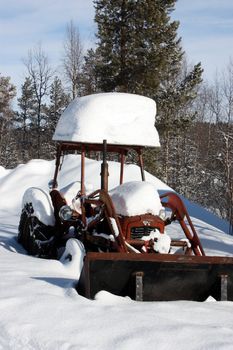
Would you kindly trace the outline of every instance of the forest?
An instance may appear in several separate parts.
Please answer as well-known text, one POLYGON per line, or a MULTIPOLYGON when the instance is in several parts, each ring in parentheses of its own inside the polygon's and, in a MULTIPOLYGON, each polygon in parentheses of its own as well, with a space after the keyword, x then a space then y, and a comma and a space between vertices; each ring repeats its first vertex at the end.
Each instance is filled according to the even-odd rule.
POLYGON ((95 93, 116 91, 140 94, 154 99, 157 104, 157 113, 154 126, 159 130, 161 148, 157 150, 147 149, 145 153, 145 169, 165 182, 180 194, 204 207, 229 222, 229 234, 233 234, 233 60, 229 59, 229 63, 222 72, 215 75, 212 83, 204 81, 201 63, 190 64, 182 47, 182 39, 178 35, 179 22, 171 19, 171 14, 175 9, 176 0, 153 0, 147 1, 121 0, 94 0, 96 31, 96 46, 84 52, 78 26, 72 20, 67 24, 61 60, 62 64, 59 68, 51 67, 48 57, 41 44, 29 50, 23 61, 23 65, 27 72, 20 90, 17 92, 11 77, 0 75, 0 165, 6 168, 12 168, 31 159, 54 159, 56 146, 52 141, 52 136, 59 117, 70 101, 79 96, 95 93))

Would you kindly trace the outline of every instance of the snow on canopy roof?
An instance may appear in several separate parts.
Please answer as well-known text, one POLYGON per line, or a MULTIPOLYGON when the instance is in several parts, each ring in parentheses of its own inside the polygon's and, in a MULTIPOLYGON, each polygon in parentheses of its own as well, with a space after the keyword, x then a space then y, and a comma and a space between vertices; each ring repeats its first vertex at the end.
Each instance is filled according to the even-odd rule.
POLYGON ((58 123, 52 140, 59 141, 89 143, 102 143, 105 138, 109 144, 144 146, 156 147, 160 146, 159 137, 157 130, 154 126, 156 111, 156 104, 152 99, 139 95, 124 93, 101 93, 81 97, 74 99, 68 106, 62 114, 58 123))

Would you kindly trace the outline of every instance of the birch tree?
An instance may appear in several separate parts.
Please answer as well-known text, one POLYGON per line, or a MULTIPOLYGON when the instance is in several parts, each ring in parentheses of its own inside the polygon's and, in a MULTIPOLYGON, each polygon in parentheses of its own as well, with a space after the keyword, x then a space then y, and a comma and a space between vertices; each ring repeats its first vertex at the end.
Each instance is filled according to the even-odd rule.
POLYGON ((32 82, 33 90, 35 95, 36 103, 35 131, 36 135, 35 136, 37 141, 36 144, 36 150, 37 158, 40 158, 42 153, 42 136, 44 128, 46 121, 46 116, 44 113, 44 106, 49 90, 51 80, 53 73, 48 61, 48 58, 46 54, 42 49, 41 45, 39 45, 28 52, 28 58, 24 59, 24 63, 26 67, 30 78, 32 82))
POLYGON ((71 22, 67 25, 66 32, 66 37, 64 43, 64 52, 62 61, 64 70, 65 78, 69 86, 69 90, 71 91, 72 100, 79 95, 81 86, 81 70, 83 62, 83 48, 82 46, 78 28, 74 25, 73 21, 69 21, 71 22))

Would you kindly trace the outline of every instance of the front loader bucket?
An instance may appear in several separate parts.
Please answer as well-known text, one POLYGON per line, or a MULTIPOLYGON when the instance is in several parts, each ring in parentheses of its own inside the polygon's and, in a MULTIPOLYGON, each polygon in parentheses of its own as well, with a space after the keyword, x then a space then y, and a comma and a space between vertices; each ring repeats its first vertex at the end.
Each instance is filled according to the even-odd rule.
POLYGON ((111 293, 121 296, 128 296, 135 300, 152 301, 161 301, 182 300, 205 301, 210 295, 217 300, 229 300, 233 301, 233 258, 229 257, 214 257, 159 254, 112 253, 87 253, 84 263, 84 267, 76 290, 85 297, 93 299, 100 290, 105 290, 111 293))

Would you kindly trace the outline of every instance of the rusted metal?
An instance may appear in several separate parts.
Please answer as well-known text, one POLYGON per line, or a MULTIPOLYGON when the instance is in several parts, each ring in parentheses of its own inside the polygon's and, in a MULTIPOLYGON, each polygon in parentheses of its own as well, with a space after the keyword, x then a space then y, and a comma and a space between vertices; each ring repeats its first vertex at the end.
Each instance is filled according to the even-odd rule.
POLYGON ((220 275, 221 283, 221 301, 227 301, 228 299, 228 275, 226 274, 222 274, 220 275))
POLYGON ((54 174, 53 183, 52 185, 53 189, 56 189, 58 185, 57 182, 57 178, 60 164, 61 152, 61 145, 58 145, 57 150, 56 159, 55 170, 54 174))
POLYGON ((108 193, 104 190, 100 190, 100 199, 104 205, 105 216, 109 224, 109 226, 115 239, 118 244, 118 251, 121 252, 128 252, 125 242, 125 240, 119 220, 119 219, 115 211, 115 209, 111 198, 108 193))
POLYGON ((158 229, 162 234, 164 231, 164 226, 165 228, 164 222, 159 216, 155 216, 151 214, 142 214, 144 215, 140 215, 129 217, 123 216, 125 217, 119 217, 120 225, 121 223, 122 231, 124 232, 124 236, 127 240, 131 239, 131 232, 132 228, 136 227, 137 228, 144 228, 149 230, 158 229))
MULTIPOLYGON (((76 150, 80 151, 83 146, 87 153, 88 152, 94 151, 95 152, 101 152, 103 149, 103 144, 101 143, 95 144, 97 143, 68 142, 59 142, 62 151, 72 151, 76 150)), ((140 152, 143 147, 142 146, 126 145, 108 144, 108 152, 114 153, 118 153, 120 154, 123 149, 126 153, 130 150, 135 150, 137 153, 140 152)))
MULTIPOLYGON (((77 289, 79 293, 89 298, 93 298, 97 292, 103 289, 115 294, 123 296, 127 295, 136 300, 146 301, 159 300, 190 300, 203 301, 211 295, 217 300, 233 300, 233 258, 213 257, 206 257, 203 248, 187 211, 181 199, 174 192, 166 193, 161 196, 162 205, 172 210, 171 218, 163 221, 159 216, 144 214, 131 217, 125 217, 117 215, 114 205, 108 191, 108 175, 107 152, 119 153, 121 155, 120 184, 123 184, 125 156, 130 149, 137 151, 142 179, 145 182, 145 177, 141 146, 110 145, 105 140, 102 144, 93 144, 66 142, 61 143, 58 147, 56 165, 53 184, 55 186, 59 169, 61 156, 68 151, 81 151, 81 186, 80 197, 82 214, 76 217, 82 221, 82 229, 79 233, 82 241, 91 250, 101 249, 110 253, 100 253, 88 252, 85 258, 84 265, 77 289), (150 232, 156 229, 163 235, 166 226, 176 219, 179 223, 188 241, 171 240, 171 246, 183 248, 183 255, 167 254, 159 254, 154 251, 154 240, 149 238, 150 232), (103 151, 103 161, 101 167, 101 189, 87 196, 85 192, 85 155, 89 152, 96 152, 103 151), (107 234, 114 236, 114 242, 107 238, 107 234), (93 232, 105 233, 96 237, 93 232), (98 227, 105 230, 96 231, 98 227), (142 237, 147 235, 148 239, 142 237)), ((56 192, 52 191, 52 198, 55 210, 56 221, 59 222, 59 208, 66 200, 62 197, 58 197, 56 192)), ((59 233, 69 228, 70 223, 61 223, 59 233)))
POLYGON ((82 145, 81 152, 81 195, 82 197, 85 193, 85 150, 83 146, 82 145))
POLYGON ((50 196, 54 207, 54 211, 55 217, 59 218, 58 215, 59 211, 62 206, 67 205, 67 203, 64 197, 58 190, 54 189, 50 192, 50 196))
POLYGON ((141 173, 142 181, 145 181, 145 176, 144 167, 142 155, 141 150, 140 148, 137 153, 138 153, 139 161, 140 169, 141 173))
POLYGON ((135 300, 135 279, 132 287, 132 276, 138 272, 143 272, 143 301, 150 301, 187 300, 204 301, 210 296, 217 300, 221 300, 225 294, 221 289, 226 290, 225 277, 223 280, 223 287, 219 282, 219 276, 227 275, 227 300, 233 301, 233 258, 227 257, 216 257, 177 255, 166 254, 102 253, 87 253, 84 263, 84 269, 77 287, 78 292, 83 295, 93 299, 96 293, 101 290, 105 290, 114 294, 122 296, 129 296, 135 300))
MULTIPOLYGON (((145 181, 145 177, 143 161, 142 152, 142 146, 126 145, 117 145, 109 144, 107 145, 108 149, 108 153, 118 153, 123 155, 121 159, 121 165, 120 184, 124 183, 123 182, 123 167, 122 162, 124 162, 125 155, 127 154, 129 150, 134 150, 138 155, 139 164, 141 173, 142 180, 145 181)), ((94 152, 98 152, 103 150, 103 144, 74 142, 62 142, 58 143, 58 145, 59 150, 60 149, 61 154, 62 152, 71 151, 80 151, 82 155, 83 151, 85 154, 94 151, 94 152)))
POLYGON ((108 172, 107 155, 107 141, 105 140, 103 140, 103 160, 101 166, 101 189, 107 191, 108 191, 108 178, 109 174, 108 172))
POLYGON ((160 196, 161 200, 163 206, 166 207, 170 208, 172 211, 172 220, 178 220, 185 234, 191 245, 191 247, 195 255, 204 256, 205 254, 204 250, 196 232, 196 231, 192 223, 188 213, 182 201, 178 195, 176 193, 172 192, 168 192, 160 196), (191 232, 185 222, 185 218, 187 220, 189 225, 191 229, 191 232))
POLYGON ((125 159, 125 155, 124 151, 121 151, 121 160, 120 164, 121 162, 120 171, 120 185, 123 184, 124 168, 125 159))
POLYGON ((143 281, 144 273, 142 272, 137 272, 133 274, 133 278, 135 279, 135 300, 138 301, 143 301, 143 281))

